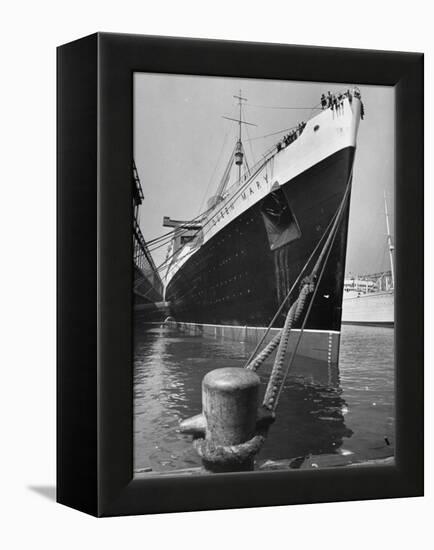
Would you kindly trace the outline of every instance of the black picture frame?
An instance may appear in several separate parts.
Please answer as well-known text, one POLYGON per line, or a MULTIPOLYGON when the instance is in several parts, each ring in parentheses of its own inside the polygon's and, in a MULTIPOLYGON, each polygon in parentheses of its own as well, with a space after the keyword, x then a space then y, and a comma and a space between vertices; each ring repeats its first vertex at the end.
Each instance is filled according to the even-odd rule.
POLYGON ((418 496, 423 495, 423 54, 392 52, 100 33, 58 47, 58 145, 58 354, 57 383, 57 501, 96 516, 107 516, 418 496), (396 344, 396 465, 304 471, 252 472, 195 476, 169 476, 133 480, 132 250, 131 226, 132 214, 131 166, 133 150, 133 72, 142 72, 289 80, 339 82, 395 86, 396 96, 396 344))

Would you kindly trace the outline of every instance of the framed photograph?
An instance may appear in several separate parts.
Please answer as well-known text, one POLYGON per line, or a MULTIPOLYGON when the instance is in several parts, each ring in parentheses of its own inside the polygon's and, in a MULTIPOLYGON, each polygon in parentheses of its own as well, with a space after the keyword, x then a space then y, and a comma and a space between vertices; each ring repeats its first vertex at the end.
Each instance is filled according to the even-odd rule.
POLYGON ((58 48, 58 502, 95 515, 105 516, 414 496, 423 495, 423 54, 171 38, 99 33, 58 48))

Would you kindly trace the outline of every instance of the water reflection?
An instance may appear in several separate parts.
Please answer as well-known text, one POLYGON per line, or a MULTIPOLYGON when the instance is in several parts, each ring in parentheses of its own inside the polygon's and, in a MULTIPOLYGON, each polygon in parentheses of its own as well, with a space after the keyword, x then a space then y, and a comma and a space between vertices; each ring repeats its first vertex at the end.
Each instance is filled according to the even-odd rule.
MULTIPOLYGON (((263 448, 257 459, 287 459, 293 457, 306 457, 319 454, 336 453, 343 443, 344 438, 350 438, 354 432, 345 425, 345 415, 347 407, 342 395, 342 390, 338 387, 322 386, 318 384, 305 384, 290 381, 286 386, 284 396, 279 403, 277 419, 263 448)), ((297 461, 298 466, 304 461, 297 461)))
MULTIPOLYGON (((378 332, 371 333, 373 352, 377 364, 368 363, 370 368, 361 368, 358 358, 366 356, 366 333, 347 331, 347 345, 341 349, 341 376, 336 368, 315 360, 298 360, 281 396, 276 423, 272 426, 266 443, 258 456, 258 461, 295 458, 294 467, 301 465, 309 455, 351 454, 368 458, 384 454, 384 437, 394 440, 393 371, 389 354, 383 362, 378 359, 378 332)), ((201 411, 201 382, 204 375, 214 368, 243 365, 251 352, 249 343, 207 339, 200 336, 190 336, 154 326, 136 324, 135 337, 134 401, 135 469, 150 467, 156 471, 169 470, 200 465, 200 461, 192 447, 190 436, 179 434, 178 421, 201 411)), ((393 349, 393 330, 382 334, 383 349, 393 349)), ((259 373, 264 391, 271 366, 270 361, 259 373)))

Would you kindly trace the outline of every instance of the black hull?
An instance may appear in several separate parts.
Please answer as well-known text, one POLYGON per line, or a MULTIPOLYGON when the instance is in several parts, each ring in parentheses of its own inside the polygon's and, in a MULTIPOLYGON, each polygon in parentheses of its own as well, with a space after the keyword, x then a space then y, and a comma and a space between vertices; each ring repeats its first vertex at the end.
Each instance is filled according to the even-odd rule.
MULTIPOLYGON (((166 291, 166 300, 170 302, 171 312, 177 321, 195 323, 232 325, 267 326, 339 207, 351 173, 355 148, 349 147, 336 153, 285 184, 282 189, 298 227, 299 237, 273 251, 270 246, 270 238, 263 212, 268 195, 225 227, 188 260, 179 270, 170 282, 166 291)), ((349 205, 346 210, 307 323, 307 329, 340 331, 349 205)), ((275 326, 281 326, 284 319, 284 312, 275 326)))

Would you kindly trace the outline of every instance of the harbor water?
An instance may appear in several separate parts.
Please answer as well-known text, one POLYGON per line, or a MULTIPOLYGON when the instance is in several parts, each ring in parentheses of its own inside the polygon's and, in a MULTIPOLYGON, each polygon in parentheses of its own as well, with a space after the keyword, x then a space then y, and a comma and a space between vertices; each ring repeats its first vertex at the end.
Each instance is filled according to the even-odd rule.
MULTIPOLYGON (((315 468, 344 466, 348 464, 392 457, 394 453, 395 432, 394 373, 394 330, 389 328, 356 326, 342 326, 339 368, 318 361, 298 358, 281 395, 275 423, 271 426, 267 440, 257 458, 258 467, 269 461, 289 460, 290 468, 315 468)), ((192 437, 179 433, 179 421, 201 412, 201 381, 207 372, 219 367, 244 366, 253 348, 249 343, 187 335, 174 330, 138 322, 135 326, 134 359, 134 471, 164 472, 201 466, 201 462, 192 445, 192 437)), ((263 393, 271 368, 270 363, 258 372, 261 378, 263 393)))

